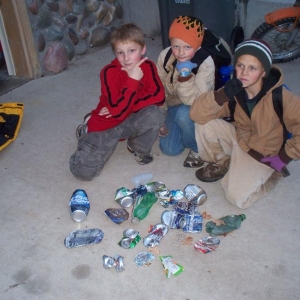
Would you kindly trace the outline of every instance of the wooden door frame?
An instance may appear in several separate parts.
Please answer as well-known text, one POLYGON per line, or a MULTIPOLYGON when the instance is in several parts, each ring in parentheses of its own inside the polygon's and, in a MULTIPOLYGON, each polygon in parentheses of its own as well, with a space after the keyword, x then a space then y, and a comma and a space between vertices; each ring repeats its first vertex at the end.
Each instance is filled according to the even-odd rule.
POLYGON ((8 70, 14 70, 15 74, 8 74, 20 77, 33 79, 41 76, 41 68, 37 52, 34 41, 33 35, 26 5, 25 0, 0 0, 0 6, 5 33, 2 36, 8 40, 6 40, 8 47, 3 49, 10 52, 4 54, 10 55, 13 66, 9 66, 8 70))

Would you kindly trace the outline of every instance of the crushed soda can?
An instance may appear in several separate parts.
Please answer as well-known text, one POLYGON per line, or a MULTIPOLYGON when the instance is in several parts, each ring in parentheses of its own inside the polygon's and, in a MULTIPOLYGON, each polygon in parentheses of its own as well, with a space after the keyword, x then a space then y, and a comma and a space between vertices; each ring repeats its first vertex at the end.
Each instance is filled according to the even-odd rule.
POLYGON ((159 244, 162 238, 167 234, 168 230, 169 230, 167 225, 165 224, 160 223, 153 226, 148 236, 143 239, 143 242, 144 246, 148 247, 152 247, 151 248, 159 244))
POLYGON ((198 251, 206 254, 207 253, 217 250, 219 243, 220 245, 220 241, 218 238, 210 236, 208 236, 199 240, 199 241, 195 243, 194 248, 194 249, 198 251))
POLYGON ((144 196, 148 191, 146 186, 144 185, 140 185, 140 186, 131 190, 131 193, 132 191, 135 195, 139 195, 144 196))
POLYGON ((137 266, 144 266, 142 265, 148 266, 152 263, 150 262, 155 259, 154 255, 152 253, 148 252, 139 252, 134 258, 134 262, 135 262, 137 266))
POLYGON ((186 224, 186 221, 183 214, 181 214, 178 212, 174 210, 171 211, 167 210, 163 212, 161 216, 161 221, 162 223, 167 225, 169 228, 174 229, 179 229, 183 228, 186 224))
POLYGON ((180 265, 177 263, 173 261, 172 256, 160 256, 159 258, 161 261, 163 265, 164 272, 167 278, 170 278, 172 274, 173 275, 176 276, 183 272, 184 268, 180 265))
POLYGON ((120 209, 112 208, 108 208, 110 209, 106 209, 104 213, 105 213, 105 215, 111 219, 114 223, 119 224, 120 224, 129 218, 129 213, 124 208, 120 209))
POLYGON ((118 188, 115 194, 115 201, 120 205, 125 208, 127 208, 131 206, 133 204, 134 198, 133 192, 128 189, 124 187, 118 188))
POLYGON ((198 206, 203 205, 207 200, 207 195, 205 191, 200 187, 197 185, 193 184, 189 184, 184 188, 184 192, 183 190, 186 199, 190 202, 198 206))
POLYGON ((123 237, 119 243, 118 243, 121 247, 126 249, 133 248, 136 246, 141 239, 141 237, 139 234, 139 232, 133 229, 128 229, 123 232, 123 237))
POLYGON ((103 238, 104 234, 100 229, 94 228, 96 229, 79 230, 71 232, 66 238, 65 237, 64 243, 67 248, 73 248, 90 244, 96 244, 101 242, 103 238))
POLYGON ((166 185, 164 183, 160 182, 150 182, 145 185, 147 189, 148 192, 158 192, 166 188, 166 185))
POLYGON ((107 256, 108 255, 103 255, 103 267, 106 269, 110 269, 114 267, 115 267, 116 271, 119 272, 123 271, 124 269, 124 259, 122 256, 118 255, 117 255, 113 257, 107 256))
POLYGON ((90 209, 90 203, 87 194, 84 190, 80 189, 76 189, 73 193, 69 202, 69 209, 70 215, 73 220, 77 222, 81 222, 86 219, 90 209))
POLYGON ((185 224, 182 228, 183 231, 193 233, 202 232, 202 224, 203 222, 202 215, 198 214, 184 214, 185 224))
POLYGON ((196 205, 190 202, 177 202, 176 204, 172 205, 173 209, 180 213, 181 214, 192 214, 197 213, 198 210, 196 205))

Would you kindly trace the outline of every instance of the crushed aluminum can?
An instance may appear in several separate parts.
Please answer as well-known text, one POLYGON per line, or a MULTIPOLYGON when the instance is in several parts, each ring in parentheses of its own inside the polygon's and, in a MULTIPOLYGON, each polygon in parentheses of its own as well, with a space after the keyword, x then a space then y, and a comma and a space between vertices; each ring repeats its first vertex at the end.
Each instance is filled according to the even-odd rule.
POLYGON ((133 198, 133 192, 128 189, 124 187, 118 188, 115 194, 115 201, 120 205, 125 208, 126 208, 130 207, 133 203, 134 199, 133 198))
POLYGON ((155 259, 154 255, 152 253, 148 252, 139 252, 134 258, 134 262, 135 262, 137 266, 142 266, 144 265, 149 266, 151 264, 150 262, 155 259))
POLYGON ((73 193, 69 202, 69 209, 70 215, 73 220, 77 222, 81 222, 86 219, 90 209, 90 203, 87 194, 84 190, 80 189, 76 189, 73 193))
POLYGON ((197 242, 195 243, 194 248, 196 250, 205 254, 217 250, 219 243, 220 245, 220 241, 218 238, 210 236, 208 236, 201 239, 197 242))
POLYGON ((119 272, 123 271, 124 269, 124 259, 122 256, 118 255, 117 255, 113 257, 107 256, 108 255, 103 255, 103 267, 106 269, 110 269, 114 267, 115 267, 116 271, 119 272))
POLYGON ((187 200, 192 203, 198 206, 203 205, 207 200, 207 195, 205 191, 200 187, 198 185, 192 184, 188 184, 184 189, 184 194, 187 200))
POLYGON ((110 209, 106 209, 104 213, 105 213, 105 215, 111 219, 114 223, 119 224, 120 224, 129 218, 129 213, 124 208, 120 209, 112 208, 108 208, 110 209))
POLYGON ((143 239, 143 242, 144 246, 149 247, 153 247, 159 244, 162 238, 167 234, 168 230, 169 230, 167 225, 165 224, 160 223, 155 225, 154 225, 148 236, 143 239))
POLYGON ((162 213, 161 218, 162 223, 167 225, 168 227, 172 229, 179 229, 183 228, 186 224, 186 221, 183 214, 181 214, 174 210, 172 211, 167 210, 162 213))
POLYGON ((128 229, 123 232, 123 237, 119 243, 118 243, 121 247, 126 249, 133 248, 134 248, 141 239, 141 237, 139 234, 139 232, 133 229, 128 229))
POLYGON ((185 226, 182 227, 182 230, 185 232, 195 233, 202 232, 202 226, 203 220, 201 215, 199 214, 185 214, 184 216, 185 222, 185 226))
POLYGON ((164 183, 160 182, 150 182, 145 185, 147 189, 148 192, 158 192, 166 188, 166 185, 164 183))
POLYGON ((198 212, 197 206, 194 204, 190 202, 178 202, 172 206, 174 210, 175 210, 181 214, 193 214, 198 212))
POLYGON ((180 190, 171 190, 170 193, 171 195, 174 199, 179 201, 180 200, 184 198, 184 193, 180 190))
POLYGON ((72 232, 65 238, 64 243, 66 247, 70 249, 73 248, 86 245, 93 244, 97 244, 101 242, 103 238, 104 234, 101 229, 95 228, 94 229, 80 230, 74 231, 72 232))

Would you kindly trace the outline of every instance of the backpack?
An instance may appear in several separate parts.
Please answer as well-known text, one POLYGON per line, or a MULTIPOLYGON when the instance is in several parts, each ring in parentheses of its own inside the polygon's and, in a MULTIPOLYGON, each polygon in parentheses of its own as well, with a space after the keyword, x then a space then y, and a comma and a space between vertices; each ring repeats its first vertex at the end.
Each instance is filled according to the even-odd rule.
MULTIPOLYGON (((280 86, 272 90, 272 96, 273 106, 276 113, 279 119, 281 124, 282 124, 284 137, 283 141, 283 145, 284 145, 287 139, 291 138, 291 133, 289 133, 284 123, 283 118, 283 104, 282 89, 282 85, 280 85, 280 86)), ((233 98, 229 100, 228 107, 230 111, 230 117, 224 119, 229 122, 233 122, 234 120, 234 115, 236 104, 236 102, 234 98, 233 98)))
MULTIPOLYGON (((219 71, 222 66, 229 66, 231 62, 231 57, 230 48, 222 38, 217 36, 214 32, 206 28, 205 29, 204 37, 202 43, 201 48, 197 50, 194 56, 191 60, 191 62, 196 63, 198 66, 191 71, 196 75, 200 66, 207 57, 211 56, 214 62, 215 66, 215 91, 222 87, 226 83, 222 79, 219 71)), ((166 72, 169 72, 166 67, 168 61, 171 56, 172 52, 171 47, 165 57, 163 66, 166 72)), ((177 61, 176 59, 173 63, 174 68, 175 68, 177 61)), ((173 79, 171 77, 171 82, 173 79)))

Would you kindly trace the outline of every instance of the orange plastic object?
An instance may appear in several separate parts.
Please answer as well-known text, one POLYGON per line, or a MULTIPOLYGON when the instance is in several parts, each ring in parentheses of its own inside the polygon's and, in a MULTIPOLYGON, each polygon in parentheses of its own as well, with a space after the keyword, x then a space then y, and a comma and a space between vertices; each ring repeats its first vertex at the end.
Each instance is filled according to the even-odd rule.
POLYGON ((300 17, 300 7, 289 7, 287 8, 283 8, 272 12, 265 15, 265 17, 266 23, 271 24, 272 24, 279 20, 286 18, 295 17, 296 19, 300 17))

